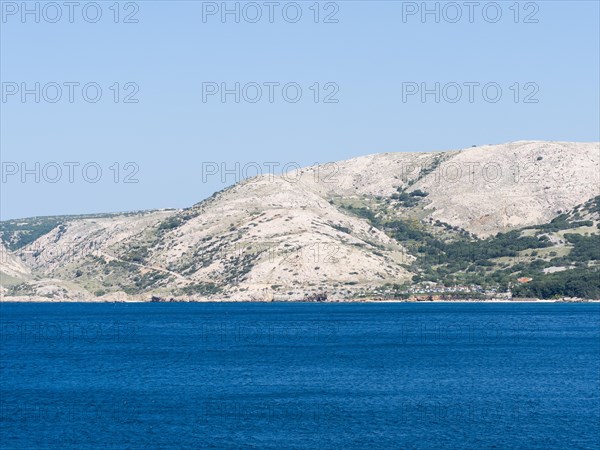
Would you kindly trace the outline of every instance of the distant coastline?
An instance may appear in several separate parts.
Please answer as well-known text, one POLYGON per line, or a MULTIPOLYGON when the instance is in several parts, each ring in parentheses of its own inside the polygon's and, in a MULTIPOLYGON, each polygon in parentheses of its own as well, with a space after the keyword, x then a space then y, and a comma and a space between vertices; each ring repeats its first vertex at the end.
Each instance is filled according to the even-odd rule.
POLYGON ((248 300, 218 299, 190 300, 186 299, 165 299, 160 301, 140 300, 133 299, 103 300, 96 299, 90 300, 61 300, 34 298, 19 299, 19 298, 12 297, 5 299, 1 299, 0 303, 81 303, 99 304, 114 303, 133 303, 137 304, 142 303, 245 303, 268 304, 272 303, 283 304, 336 304, 367 303, 371 304, 404 303, 421 304, 444 303, 479 303, 483 304, 512 303, 600 303, 600 299, 581 299, 577 298, 543 299, 529 298, 507 299, 491 299, 483 300, 479 299, 431 300, 391 299, 345 299, 320 301, 290 300, 268 300, 270 301, 248 300))

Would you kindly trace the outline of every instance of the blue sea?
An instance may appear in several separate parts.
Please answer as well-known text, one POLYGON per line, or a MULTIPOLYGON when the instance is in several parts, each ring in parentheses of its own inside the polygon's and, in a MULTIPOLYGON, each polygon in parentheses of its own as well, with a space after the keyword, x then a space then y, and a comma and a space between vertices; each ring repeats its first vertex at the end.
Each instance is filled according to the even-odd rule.
POLYGON ((441 303, 334 304, 171 303, 124 304, 0 304, 0 448, 5 449, 63 449, 244 448, 271 449, 480 448, 585 449, 600 448, 600 304, 512 304, 441 303))

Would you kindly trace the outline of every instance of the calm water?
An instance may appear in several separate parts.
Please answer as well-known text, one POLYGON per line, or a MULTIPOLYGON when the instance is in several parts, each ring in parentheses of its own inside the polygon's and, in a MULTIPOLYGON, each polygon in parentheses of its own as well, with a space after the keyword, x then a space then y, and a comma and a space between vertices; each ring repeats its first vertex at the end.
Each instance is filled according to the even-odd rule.
POLYGON ((0 369, 1 381, 0 448, 293 448, 600 448, 600 305, 564 304, 45 304, 1 304, 0 369))

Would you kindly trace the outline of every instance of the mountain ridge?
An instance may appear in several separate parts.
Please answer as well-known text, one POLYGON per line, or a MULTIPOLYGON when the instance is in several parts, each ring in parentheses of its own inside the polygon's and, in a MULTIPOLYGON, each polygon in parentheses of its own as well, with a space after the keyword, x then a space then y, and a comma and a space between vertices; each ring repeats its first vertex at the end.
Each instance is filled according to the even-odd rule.
MULTIPOLYGON (((300 300, 328 293, 330 299, 349 299, 373 295, 385 286, 404 286, 425 282, 452 283, 446 274, 431 275, 440 265, 430 265, 422 253, 438 246, 451 253, 453 243, 493 242, 495 235, 545 224, 600 195, 600 147, 598 143, 522 141, 443 152, 373 154, 338 162, 298 169, 279 176, 265 175, 241 181, 188 208, 102 215, 51 222, 26 238, 6 221, 2 223, 2 240, 9 243, 10 250, 1 245, 11 264, 3 264, 1 289, 3 299, 147 300, 153 296, 192 300, 215 299, 246 300, 300 300), (15 272, 16 264, 21 264, 29 273, 15 272)), ((594 212, 587 233, 596 236, 598 220, 594 212)), ((466 279, 467 266, 456 269, 456 281, 466 279)), ((507 289, 503 279, 494 289, 507 289)))

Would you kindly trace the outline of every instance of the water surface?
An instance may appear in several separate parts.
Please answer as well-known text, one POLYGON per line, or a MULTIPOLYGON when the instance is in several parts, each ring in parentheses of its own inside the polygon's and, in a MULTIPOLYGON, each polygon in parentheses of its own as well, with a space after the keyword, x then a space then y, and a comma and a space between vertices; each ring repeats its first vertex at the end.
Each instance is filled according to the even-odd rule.
POLYGON ((272 448, 600 448, 600 304, 248 304, 217 303, 199 304, 117 304, 1 304, 0 353, 0 448, 9 448, 272 448))

